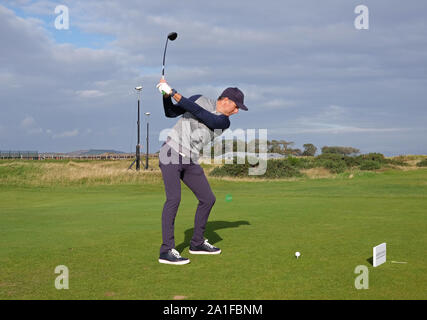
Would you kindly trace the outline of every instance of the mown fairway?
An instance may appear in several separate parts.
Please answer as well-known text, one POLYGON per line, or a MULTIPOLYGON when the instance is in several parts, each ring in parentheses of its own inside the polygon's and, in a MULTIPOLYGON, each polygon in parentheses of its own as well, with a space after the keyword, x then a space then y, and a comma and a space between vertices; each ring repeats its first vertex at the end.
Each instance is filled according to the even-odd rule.
POLYGON ((209 178, 217 200, 209 220, 205 237, 224 251, 220 256, 192 256, 188 252, 197 200, 184 184, 182 198, 175 226, 176 246, 192 263, 184 266, 161 265, 157 261, 161 239, 161 210, 165 199, 162 182, 158 175, 140 175, 137 183, 103 183, 85 184, 47 183, 43 185, 19 184, 19 179, 10 180, 8 175, 28 175, 25 171, 2 162, 0 168, 0 229, 0 299, 172 299, 178 295, 189 299, 427 299, 427 258, 425 251, 427 240, 427 169, 404 171, 356 172, 351 180, 348 173, 325 179, 298 179, 294 181, 228 181, 209 178), (387 263, 374 269, 368 260, 372 257, 372 246, 387 242, 387 263), (69 290, 57 290, 54 285, 57 275, 53 271, 58 264, 69 267, 69 290), (359 264, 369 268, 369 290, 357 290, 353 284, 357 275, 353 272, 359 264), (294 251, 300 251, 302 256, 296 261, 294 251), (392 260, 408 264, 393 264, 392 260))

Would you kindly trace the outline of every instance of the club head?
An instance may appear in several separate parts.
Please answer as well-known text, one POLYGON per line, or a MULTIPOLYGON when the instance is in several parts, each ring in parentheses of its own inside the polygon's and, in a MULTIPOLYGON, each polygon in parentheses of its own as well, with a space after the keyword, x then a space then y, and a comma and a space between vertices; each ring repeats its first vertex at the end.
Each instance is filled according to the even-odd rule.
POLYGON ((178 36, 176 32, 172 32, 168 34, 168 39, 172 41, 174 41, 177 37, 178 36))

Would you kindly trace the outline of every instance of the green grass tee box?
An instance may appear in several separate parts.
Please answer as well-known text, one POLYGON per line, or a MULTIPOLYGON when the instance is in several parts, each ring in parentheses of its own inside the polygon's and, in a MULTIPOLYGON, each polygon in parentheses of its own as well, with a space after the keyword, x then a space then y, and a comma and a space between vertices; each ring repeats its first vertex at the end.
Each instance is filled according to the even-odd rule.
MULTIPOLYGON (((157 262, 161 240, 161 213, 165 198, 163 184, 159 177, 134 183, 130 180, 122 184, 76 185, 40 185, 0 184, 0 299, 173 299, 178 296, 187 299, 426 299, 427 265, 425 250, 427 239, 427 168, 410 171, 390 171, 357 175, 352 179, 342 176, 332 179, 303 179, 295 181, 227 181, 215 178, 208 178, 217 199, 206 227, 205 238, 223 250, 219 256, 193 256, 188 252, 197 200, 186 186, 182 184, 182 199, 175 223, 175 247, 192 262, 184 266, 161 265, 157 262), (55 268, 59 265, 66 265, 69 271, 69 290, 55 289, 55 268), (376 268, 371 266, 372 247, 387 242, 387 262, 376 268), (355 268, 360 265, 368 266, 369 273, 369 289, 359 290, 355 288, 355 268), (294 254, 301 251, 301 257, 297 260, 294 254), (403 261, 407 264, 395 264, 390 261, 403 261)), ((15 174, 28 174, 15 168, 15 174)))

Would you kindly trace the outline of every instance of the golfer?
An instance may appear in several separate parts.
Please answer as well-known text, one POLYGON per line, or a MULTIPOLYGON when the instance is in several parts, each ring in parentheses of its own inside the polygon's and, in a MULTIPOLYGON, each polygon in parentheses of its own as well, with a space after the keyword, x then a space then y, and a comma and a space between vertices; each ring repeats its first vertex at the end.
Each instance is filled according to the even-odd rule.
POLYGON ((194 233, 190 243, 190 254, 220 254, 221 250, 208 242, 204 237, 205 228, 211 210, 216 200, 202 168, 198 163, 199 154, 203 147, 209 143, 230 126, 229 116, 238 113, 239 109, 248 110, 244 103, 244 94, 237 88, 226 88, 216 101, 200 95, 196 95, 186 98, 170 87, 163 78, 157 86, 163 97, 163 104, 166 117, 172 118, 181 116, 172 129, 160 150, 159 163, 165 187, 166 199, 162 213, 162 244, 160 248, 159 263, 182 265, 191 262, 188 258, 181 257, 179 252, 175 249, 174 234, 174 224, 181 197, 181 180, 190 188, 199 201, 195 216, 194 233), (172 98, 178 103, 172 103, 172 98))

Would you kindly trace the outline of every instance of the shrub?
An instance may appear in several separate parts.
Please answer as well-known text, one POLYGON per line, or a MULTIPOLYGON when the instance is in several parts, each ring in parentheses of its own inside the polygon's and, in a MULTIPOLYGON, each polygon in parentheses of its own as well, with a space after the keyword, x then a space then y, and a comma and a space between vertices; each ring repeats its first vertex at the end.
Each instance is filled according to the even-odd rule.
POLYGON ((358 156, 363 160, 369 160, 376 161, 382 163, 386 162, 386 160, 383 154, 379 153, 368 153, 370 154, 365 154, 358 156))
POLYGON ((235 157, 232 164, 225 164, 220 167, 217 167, 213 169, 210 173, 210 175, 215 176, 222 176, 239 177, 243 177, 248 175, 249 165, 248 160, 247 162, 246 160, 244 164, 238 164, 236 163, 237 161, 235 157))
MULTIPOLYGON (((299 170, 320 167, 326 168, 332 173, 343 173, 347 168, 358 167, 362 170, 376 170, 387 164, 404 165, 408 165, 400 159, 386 159, 382 153, 372 153, 355 156, 349 156, 332 153, 324 153, 316 157, 310 158, 298 158, 290 156, 284 159, 274 159, 268 160, 267 170, 264 175, 254 177, 277 178, 285 178, 302 176, 299 170)), ((246 158, 245 164, 237 164, 235 159, 233 164, 226 165, 213 169, 210 175, 214 176, 247 177, 250 166, 246 158)), ((427 166, 427 159, 419 163, 418 166, 427 166)))
POLYGON ((250 165, 246 158, 245 164, 237 164, 236 157, 231 164, 224 164, 223 166, 214 168, 210 173, 211 176, 216 176, 220 177, 224 176, 235 177, 243 177, 266 178, 281 178, 298 177, 303 175, 300 172, 296 167, 296 165, 299 161, 284 159, 277 159, 268 160, 266 172, 263 175, 249 176, 249 168, 257 166, 255 165, 250 165), (294 166, 290 165, 294 162, 294 166))
POLYGON ((317 160, 331 160, 335 161, 340 160, 344 160, 345 158, 345 156, 339 154, 333 153, 325 153, 320 155, 315 158, 317 160))
POLYGON ((320 155, 315 158, 315 166, 318 167, 323 167, 329 170, 330 172, 335 173, 340 173, 344 172, 347 168, 352 166, 354 161, 353 157, 346 156, 332 153, 326 153, 321 155, 320 155))
POLYGON ((417 163, 417 166, 420 167, 427 167, 427 158, 417 163))
POLYGON ((301 161, 300 160, 300 159, 293 157, 291 157, 291 156, 287 158, 287 161, 290 166, 293 166, 298 167, 301 161))
POLYGON ((400 159, 385 159, 386 161, 386 163, 394 165, 403 166, 408 166, 408 163, 407 163, 400 159))
POLYGON ((344 160, 348 168, 349 167, 354 167, 360 165, 360 161, 361 162, 359 158, 355 157, 345 156, 343 160, 344 160))
POLYGON ((271 160, 269 161, 268 162, 267 169, 264 175, 259 177, 272 178, 283 178, 298 177, 302 176, 302 175, 298 169, 294 166, 290 165, 287 161, 279 160, 271 160))
POLYGON ((299 169, 307 169, 312 168, 315 166, 315 162, 314 159, 308 158, 302 158, 288 157, 288 158, 281 160, 283 161, 289 165, 299 169))
POLYGON ((379 161, 369 160, 364 160, 360 166, 360 169, 363 170, 373 170, 380 169, 381 167, 381 163, 379 161))
POLYGON ((318 162, 319 165, 329 170, 330 172, 335 173, 340 173, 344 172, 347 168, 345 161, 341 160, 334 161, 329 159, 325 159, 318 162))

